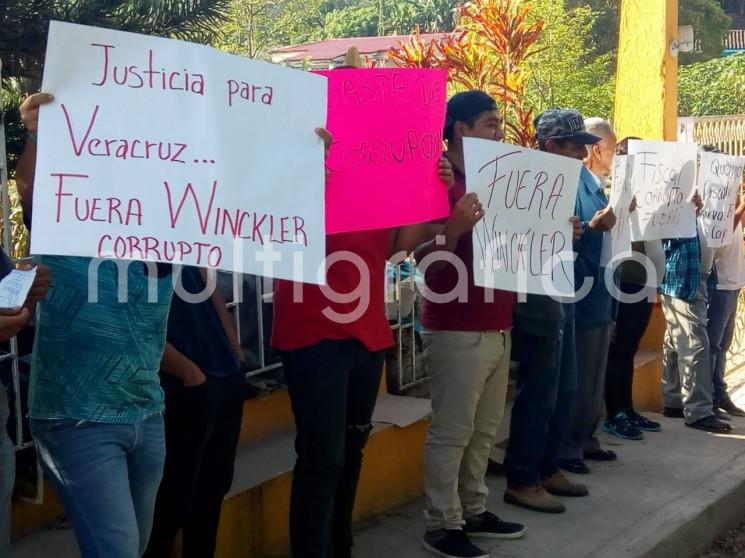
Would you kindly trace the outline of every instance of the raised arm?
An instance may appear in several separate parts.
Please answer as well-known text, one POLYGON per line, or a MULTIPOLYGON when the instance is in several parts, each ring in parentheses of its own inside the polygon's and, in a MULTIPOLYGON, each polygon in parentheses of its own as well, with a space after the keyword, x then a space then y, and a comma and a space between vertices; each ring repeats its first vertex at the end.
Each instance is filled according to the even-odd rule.
POLYGON ((39 107, 53 101, 54 97, 47 93, 35 93, 25 99, 20 108, 21 119, 27 131, 27 137, 25 145, 16 167, 15 177, 22 209, 30 221, 32 213, 33 188, 36 159, 36 136, 38 129, 39 107))

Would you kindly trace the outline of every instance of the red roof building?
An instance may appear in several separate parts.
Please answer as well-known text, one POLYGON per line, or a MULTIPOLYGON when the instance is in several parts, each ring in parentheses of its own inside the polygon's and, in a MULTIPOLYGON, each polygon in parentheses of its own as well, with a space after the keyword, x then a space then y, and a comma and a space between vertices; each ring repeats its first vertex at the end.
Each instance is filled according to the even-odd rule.
MULTIPOLYGON (((334 39, 280 48, 270 51, 271 61, 275 63, 288 65, 293 67, 328 68, 341 64, 348 49, 353 46, 357 48, 363 58, 376 62, 378 66, 391 66, 386 56, 387 51, 391 48, 397 48, 400 42, 409 40, 410 35, 394 35, 379 37, 359 37, 334 39)), ((427 43, 432 39, 440 39, 445 34, 420 34, 421 39, 427 43)))

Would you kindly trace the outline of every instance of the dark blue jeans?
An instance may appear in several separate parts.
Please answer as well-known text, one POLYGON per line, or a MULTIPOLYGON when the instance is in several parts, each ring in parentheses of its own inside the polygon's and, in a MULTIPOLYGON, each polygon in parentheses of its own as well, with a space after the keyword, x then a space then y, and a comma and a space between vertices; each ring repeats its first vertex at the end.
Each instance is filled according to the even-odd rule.
POLYGON ((507 481, 509 488, 521 488, 540 484, 542 480, 558 472, 559 451, 577 386, 576 360, 574 328, 574 305, 565 304, 565 318, 559 338, 531 335, 518 331, 513 331, 513 342, 521 360, 518 374, 517 393, 512 410, 509 442, 505 459, 507 481))
POLYGON ((713 395, 714 402, 720 402, 728 398, 727 385, 724 378, 726 370, 726 354, 732 341, 735 327, 739 290, 731 290, 709 289, 709 303, 707 321, 707 328, 710 346, 710 359, 714 390, 713 395))
POLYGON ((135 424, 105 424, 68 419, 52 420, 31 420, 31 429, 36 440, 40 461, 46 475, 60 499, 77 538, 82 558, 138 558, 145 551, 152 524, 155 501, 162 474, 165 452, 163 415, 157 414, 135 424))

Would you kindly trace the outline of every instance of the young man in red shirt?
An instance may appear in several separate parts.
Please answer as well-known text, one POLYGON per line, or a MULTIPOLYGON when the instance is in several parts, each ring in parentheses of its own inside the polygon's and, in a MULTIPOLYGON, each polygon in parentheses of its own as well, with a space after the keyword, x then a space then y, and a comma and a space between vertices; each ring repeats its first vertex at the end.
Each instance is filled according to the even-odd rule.
POLYGON ((454 168, 455 183, 449 194, 452 214, 444 225, 432 225, 431 236, 438 235, 436 239, 421 245, 415 253, 425 270, 425 280, 428 290, 422 310, 422 336, 425 364, 430 381, 433 413, 425 450, 426 533, 423 542, 424 548, 437 555, 452 558, 488 558, 490 554, 471 543, 468 536, 510 539, 524 536, 524 525, 504 522, 486 509, 488 490, 485 480, 489 457, 503 415, 509 371, 512 318, 516 297, 514 293, 474 286, 471 228, 485 215, 475 193, 466 194, 463 137, 472 137, 496 141, 504 140, 501 118, 495 102, 487 93, 473 90, 456 94, 448 103, 444 136, 448 143, 446 156, 454 168), (439 258, 427 266, 427 257, 442 251, 454 254, 455 263, 439 258), (460 292, 468 295, 461 301, 460 292))
MULTIPOLYGON (((297 430, 296 445, 297 459, 294 471, 290 511, 290 533, 293 558, 350 558, 352 545, 351 519, 362 461, 362 452, 372 428, 371 419, 377 398, 385 352, 394 342, 385 311, 384 289, 386 260, 392 255, 411 252, 425 237, 427 227, 422 224, 391 230, 387 229, 327 235, 326 287, 278 280, 274 295, 274 316, 272 344, 281 354, 297 430)), ((444 158, 440 165, 440 176, 445 183, 452 184, 452 168, 444 158)), ((324 131, 318 131, 329 146, 331 139, 324 131)))

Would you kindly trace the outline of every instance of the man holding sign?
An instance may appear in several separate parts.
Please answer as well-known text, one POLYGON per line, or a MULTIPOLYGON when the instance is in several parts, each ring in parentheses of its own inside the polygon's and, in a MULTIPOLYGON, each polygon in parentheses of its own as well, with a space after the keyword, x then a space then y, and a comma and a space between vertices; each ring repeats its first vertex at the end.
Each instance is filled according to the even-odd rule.
MULTIPOLYGON (((693 230, 692 234, 682 238, 668 238, 663 240, 666 262, 666 273, 660 288, 663 310, 667 326, 663 349, 663 395, 665 416, 685 419, 686 426, 704 431, 723 434, 731 432, 732 426, 716 418, 713 406, 713 388, 707 328, 707 282, 713 263, 708 257, 704 259, 701 240, 696 232, 696 214, 702 210, 703 203, 697 190, 691 201, 691 208, 679 213, 685 217, 685 221, 678 223, 682 231, 693 230)), ((687 174, 686 184, 680 184, 682 191, 693 191, 693 175, 687 174)), ((680 175, 684 172, 669 164, 665 168, 673 168, 671 175, 680 175)), ((672 146, 665 146, 655 151, 672 151, 672 146)), ((683 167, 694 165, 695 161, 683 161, 683 167)))
POLYGON ((425 276, 426 291, 422 311, 422 337, 425 365, 430 381, 433 413, 425 448, 426 530, 423 547, 436 555, 454 558, 488 558, 488 553, 471 543, 468 537, 519 538, 526 532, 522 525, 504 522, 486 509, 488 490, 485 479, 490 453, 495 441, 504 410, 510 359, 512 316, 515 300, 515 293, 478 287, 474 281, 473 228, 485 215, 477 194, 466 192, 466 183, 463 141, 465 137, 502 142, 504 135, 500 114, 493 98, 481 91, 467 91, 455 95, 448 102, 444 135, 448 145, 446 156, 454 167, 455 183, 449 194, 452 215, 443 225, 432 225, 431 235, 437 238, 420 246, 414 253, 425 276))
MULTIPOLYGON (((573 288, 566 298, 561 300, 545 295, 529 294, 526 301, 517 303, 515 314, 515 356, 520 359, 517 396, 513 407, 509 443, 505 460, 507 483, 504 500, 509 503, 543 513, 563 513, 566 508, 556 496, 583 497, 589 493, 585 485, 571 482, 559 469, 559 452, 577 387, 575 342, 574 337, 574 303, 561 303, 574 295, 573 288)), ((581 161, 587 156, 587 146, 598 142, 599 138, 586 131, 581 114, 571 109, 551 109, 538 116, 535 122, 540 150, 569 159, 576 167, 573 184, 567 183, 571 196, 569 202, 574 210, 581 161)), ((584 229, 603 230, 612 225, 602 213, 593 217, 584 229)), ((578 241, 582 234, 579 217, 574 218, 573 240, 578 241)))
MULTIPOLYGON (((593 219, 604 222, 605 226, 587 226, 580 239, 574 246, 576 252, 575 271, 576 288, 579 294, 575 303, 575 326, 577 373, 577 393, 573 402, 568 425, 561 448, 562 467, 572 472, 585 473, 584 458, 605 461, 616 459, 615 453, 601 448, 595 432, 603 411, 603 399, 605 384, 605 366, 614 316, 614 305, 606 283, 606 271, 603 252, 611 237, 609 231, 618 226, 613 207, 609 205, 605 192, 605 177, 609 173, 615 153, 617 138, 610 124, 598 117, 585 120, 587 131, 601 139, 589 147, 582 169, 576 203, 576 214, 584 223, 591 223, 593 219)), ((631 199, 623 199, 622 203, 631 205, 631 199)), ((625 215, 629 205, 623 208, 625 215)))
MULTIPOLYGON (((319 76, 235 57, 201 45, 94 28, 51 22, 43 83, 57 96, 32 95, 22 106, 22 118, 30 131, 24 165, 19 165, 18 184, 24 210, 34 209, 33 253, 43 253, 56 281, 39 310, 30 381, 29 413, 43 468, 63 504, 84 558, 135 558, 144 552, 152 526, 153 509, 164 463, 163 395, 158 377, 173 287, 171 267, 168 262, 259 272, 267 269, 258 258, 242 260, 244 252, 253 256, 276 245, 281 252, 311 256, 304 264, 315 272, 323 256, 323 146, 312 130, 325 116, 325 82, 319 76), (37 161, 35 134, 39 103, 51 103, 42 110, 37 161), (249 75, 259 83, 236 82, 237 75, 249 75), (183 114, 209 114, 196 122, 183 114)), ((278 262, 276 274, 289 277, 299 270, 293 256, 278 262)))

